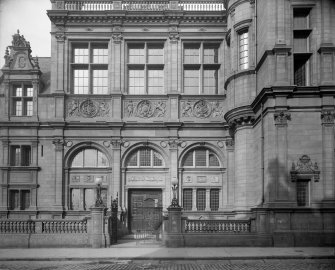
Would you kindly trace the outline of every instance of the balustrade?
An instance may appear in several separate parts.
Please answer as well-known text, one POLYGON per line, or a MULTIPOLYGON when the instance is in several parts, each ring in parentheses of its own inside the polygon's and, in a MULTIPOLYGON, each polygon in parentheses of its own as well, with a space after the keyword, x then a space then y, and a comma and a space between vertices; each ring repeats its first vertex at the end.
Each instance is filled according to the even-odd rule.
POLYGON ((184 228, 186 233, 218 233, 235 232, 233 233, 240 232, 250 232, 251 228, 251 224, 250 220, 186 220, 185 224, 185 228, 184 228))
MULTIPOLYGON (((76 0, 78 1, 65 1, 64 6, 65 11, 66 10, 95 11, 114 10, 115 8, 112 1, 81 0, 83 1, 76 0)), ((123 0, 121 6, 122 10, 142 11, 143 10, 155 11, 170 10, 170 1, 161 1, 163 0, 149 1, 123 0)), ((192 0, 190 1, 186 0, 181 1, 177 1, 179 9, 187 11, 220 11, 224 10, 224 6, 223 1, 219 0, 207 0, 200 1, 192 0)))
POLYGON ((0 233, 22 233, 26 234, 35 233, 35 223, 34 221, 14 220, 2 220, 4 221, 0 221, 0 233))
POLYGON ((42 224, 42 233, 87 233, 87 220, 79 221, 60 220, 54 221, 43 221, 42 224))

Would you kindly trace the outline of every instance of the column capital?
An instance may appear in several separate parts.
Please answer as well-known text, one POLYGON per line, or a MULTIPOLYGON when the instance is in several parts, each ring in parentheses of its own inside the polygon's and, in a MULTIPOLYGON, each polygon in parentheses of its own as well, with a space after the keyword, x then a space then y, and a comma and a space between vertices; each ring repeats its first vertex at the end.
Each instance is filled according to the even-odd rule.
POLYGON ((329 126, 334 126, 335 112, 335 110, 333 109, 329 109, 325 110, 322 110, 321 113, 321 117, 322 125, 329 126))
POLYGON ((282 110, 283 111, 278 111, 274 113, 274 118, 276 127, 277 126, 287 126, 288 123, 286 122, 289 120, 291 120, 291 114, 289 112, 282 110))
POLYGON ((55 145, 55 151, 61 151, 63 150, 65 145, 66 145, 66 143, 64 139, 55 139, 51 142, 55 145))

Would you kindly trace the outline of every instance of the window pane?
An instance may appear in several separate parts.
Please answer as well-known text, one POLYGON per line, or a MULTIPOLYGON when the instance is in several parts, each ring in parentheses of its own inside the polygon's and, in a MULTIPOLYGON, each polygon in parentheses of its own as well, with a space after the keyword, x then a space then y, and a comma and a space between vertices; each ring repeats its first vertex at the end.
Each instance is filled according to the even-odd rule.
POLYGON ((87 94, 89 93, 88 82, 88 70, 80 69, 75 69, 74 72, 74 94, 87 94))
POLYGON ((183 192, 183 209, 186 210, 192 210, 192 189, 184 189, 183 192))
POLYGON ((205 46, 204 49, 204 62, 205 64, 209 64, 218 63, 218 50, 217 46, 205 46))
POLYGON ((163 70, 155 70, 149 69, 148 72, 148 94, 163 94, 164 92, 164 74, 163 70))
POLYGON ((33 88, 31 87, 25 87, 25 96, 29 97, 33 97, 33 88))
POLYGON ((199 45, 194 45, 196 46, 185 47, 184 50, 184 63, 187 64, 199 64, 200 62, 199 45))
POLYGON ((153 151, 153 157, 154 165, 152 166, 156 166, 160 167, 163 166, 163 157, 157 152, 153 151))
POLYGON ((106 70, 93 70, 93 94, 107 94, 108 92, 108 71, 106 70))
POLYGON ((14 115, 18 116, 22 116, 22 101, 14 101, 15 110, 14 115))
POLYGON ((249 68, 248 59, 249 52, 248 51, 248 32, 246 32, 239 35, 239 57, 240 69, 247 69, 249 68))
POLYGON ((184 69, 184 93, 187 94, 199 94, 199 89, 200 79, 199 72, 198 68, 197 70, 186 69, 185 71, 184 69))
POLYGON ((80 151, 74 158, 72 162, 71 168, 72 167, 83 167, 83 151, 80 151))
POLYGON ((206 206, 206 190, 204 189, 197 189, 197 210, 201 211, 204 210, 205 210, 206 206))
POLYGON ((184 159, 183 166, 193 166, 193 157, 194 151, 191 151, 187 153, 184 159))
POLYGON ((216 70, 211 70, 205 69, 204 72, 204 93, 207 94, 216 94, 217 92, 218 84, 217 86, 218 79, 218 75, 217 77, 218 71, 216 70))
POLYGON ((21 164, 21 150, 20 146, 11 146, 11 166, 20 166, 21 164))
POLYGON ((97 150, 93 149, 85 149, 84 152, 84 167, 97 167, 97 150))
POLYGON ((74 210, 79 210, 81 205, 80 193, 80 189, 71 189, 71 209, 74 210))
POLYGON ((10 209, 19 209, 20 205, 19 204, 19 191, 17 190, 10 190, 9 196, 10 196, 9 202, 10 200, 9 205, 10 209))
POLYGON ((94 189, 85 189, 84 192, 84 208, 85 210, 89 210, 90 207, 94 206, 95 202, 94 189))
POLYGON ((22 89, 21 87, 16 87, 15 89, 14 96, 18 97, 22 97, 23 94, 22 89))
POLYGON ((149 45, 148 48, 148 63, 153 64, 160 64, 164 63, 164 53, 163 46, 161 45, 149 45))
POLYGON ((145 94, 144 83, 144 70, 132 69, 130 70, 129 71, 129 94, 145 94))
POLYGON ((144 45, 139 45, 141 46, 134 47, 130 47, 129 50, 129 63, 136 64, 143 64, 145 63, 144 54, 144 45))
POLYGON ((29 166, 31 163, 31 147, 29 146, 21 146, 21 165, 24 166, 29 166))
POLYGON ((98 151, 98 167, 107 167, 108 165, 108 160, 106 156, 102 152, 98 151))
POLYGON ((210 207, 211 211, 218 211, 219 207, 219 190, 217 189, 211 189, 210 192, 210 207))
POLYGON ((108 49, 106 48, 94 48, 93 51, 93 63, 106 64, 108 64, 108 49))
POLYGON ((141 149, 140 152, 140 166, 151 166, 151 150, 149 149, 141 149))
POLYGON ((33 101, 26 101, 26 115, 28 116, 32 116, 33 114, 33 101))
POLYGON ((209 153, 209 166, 220 166, 219 160, 218 159, 214 153, 209 153))
POLYGON ((297 190, 297 205, 300 206, 307 206, 309 201, 308 181, 298 181, 297 184, 296 188, 297 190))
POLYGON ((127 166, 137 166, 137 153, 139 152, 136 152, 132 154, 129 159, 128 162, 127 166))
POLYGON ((208 152, 204 149, 199 149, 195 150, 195 165, 198 166, 206 166, 206 152, 208 152))
POLYGON ((30 191, 28 190, 22 190, 21 193, 21 209, 24 210, 29 208, 30 206, 30 191))
POLYGON ((75 48, 74 51, 74 63, 88 63, 89 61, 88 52, 88 48, 75 48))

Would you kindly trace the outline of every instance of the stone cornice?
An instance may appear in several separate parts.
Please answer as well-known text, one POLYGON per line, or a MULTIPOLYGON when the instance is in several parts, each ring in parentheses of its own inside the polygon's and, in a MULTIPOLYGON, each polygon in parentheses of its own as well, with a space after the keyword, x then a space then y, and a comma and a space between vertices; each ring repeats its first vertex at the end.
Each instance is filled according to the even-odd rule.
POLYGON ((224 117, 232 129, 235 129, 241 126, 247 126, 252 125, 255 120, 255 115, 251 107, 249 106, 240 106, 242 107, 235 108, 227 112, 224 117))

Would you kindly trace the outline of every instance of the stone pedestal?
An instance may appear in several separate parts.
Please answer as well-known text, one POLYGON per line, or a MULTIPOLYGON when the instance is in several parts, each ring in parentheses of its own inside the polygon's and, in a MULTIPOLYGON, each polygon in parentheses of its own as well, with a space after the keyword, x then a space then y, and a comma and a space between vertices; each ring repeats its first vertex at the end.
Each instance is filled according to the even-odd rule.
POLYGON ((98 248, 105 247, 106 245, 106 241, 104 231, 104 207, 92 207, 91 209, 90 207, 91 213, 91 219, 92 223, 91 228, 91 244, 92 248, 98 248))
POLYGON ((182 232, 183 231, 182 226, 181 212, 182 208, 177 204, 172 204, 171 206, 167 208, 169 217, 168 216, 168 221, 167 234, 165 240, 165 245, 168 247, 183 247, 184 245, 184 240, 182 232))

